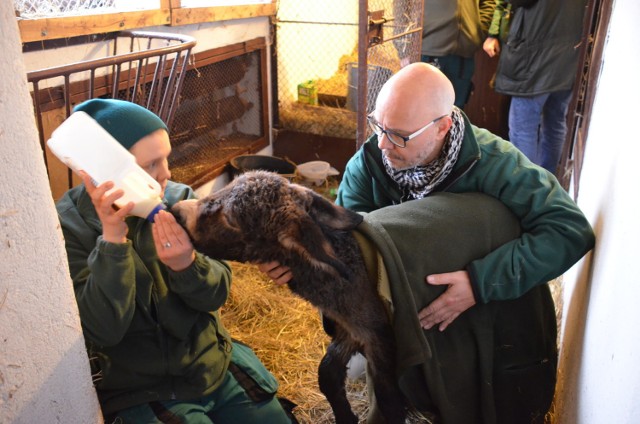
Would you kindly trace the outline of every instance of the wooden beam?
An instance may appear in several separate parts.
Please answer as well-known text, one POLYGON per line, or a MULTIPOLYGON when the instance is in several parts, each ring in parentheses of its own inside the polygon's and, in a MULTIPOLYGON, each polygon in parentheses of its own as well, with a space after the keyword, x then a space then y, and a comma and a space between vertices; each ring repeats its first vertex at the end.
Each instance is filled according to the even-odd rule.
POLYGON ((169 25, 173 26, 265 16, 274 16, 276 12, 276 1, 266 4, 235 6, 221 6, 194 8, 182 7, 182 0, 161 0, 160 9, 151 10, 100 14, 28 19, 24 18, 18 18, 18 23, 23 43, 118 31, 132 29, 139 29, 152 26, 169 25))
POLYGON ((27 42, 61 38, 141 28, 152 26, 168 25, 171 20, 170 9, 98 14, 87 16, 76 16, 33 19, 17 19, 23 43, 27 42))
POLYGON ((219 21, 266 16, 273 16, 276 12, 275 1, 268 4, 263 4, 236 6, 201 7, 195 8, 178 8, 172 9, 171 18, 171 25, 174 26, 219 21))

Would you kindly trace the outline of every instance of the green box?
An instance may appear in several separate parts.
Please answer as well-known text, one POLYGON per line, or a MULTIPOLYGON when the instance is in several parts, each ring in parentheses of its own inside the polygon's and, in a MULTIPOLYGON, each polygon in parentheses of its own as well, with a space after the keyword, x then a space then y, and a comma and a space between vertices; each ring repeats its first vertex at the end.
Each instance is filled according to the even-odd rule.
POLYGON ((314 80, 309 80, 305 82, 298 85, 298 102, 311 105, 318 105, 318 97, 316 85, 314 80))

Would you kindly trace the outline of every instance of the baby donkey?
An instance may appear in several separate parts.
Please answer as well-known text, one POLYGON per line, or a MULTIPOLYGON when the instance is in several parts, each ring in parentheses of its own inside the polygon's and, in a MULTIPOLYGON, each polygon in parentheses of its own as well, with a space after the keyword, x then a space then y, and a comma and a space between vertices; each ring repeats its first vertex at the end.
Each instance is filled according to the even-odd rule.
POLYGON ((211 257, 246 262, 261 263, 276 261, 290 268, 293 278, 288 284, 292 291, 318 308, 324 316, 335 323, 335 333, 319 366, 319 387, 331 405, 337 424, 358 423, 358 417, 352 412, 346 396, 345 383, 347 364, 354 353, 361 352, 366 358, 379 410, 389 424, 404 423, 406 414, 404 398, 396 383, 395 366, 395 342, 387 311, 378 293, 374 282, 370 281, 357 243, 351 232, 363 221, 361 215, 335 205, 310 189, 294 184, 276 174, 263 171, 250 171, 239 176, 223 189, 203 199, 179 202, 172 210, 189 233, 196 249, 211 257))

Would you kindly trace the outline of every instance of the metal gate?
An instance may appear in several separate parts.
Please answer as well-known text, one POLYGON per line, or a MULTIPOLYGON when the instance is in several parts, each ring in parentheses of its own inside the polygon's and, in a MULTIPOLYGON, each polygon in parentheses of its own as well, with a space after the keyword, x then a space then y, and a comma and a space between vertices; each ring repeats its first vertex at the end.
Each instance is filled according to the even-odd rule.
POLYGON ((378 92, 386 80, 404 65, 419 60, 423 17, 423 0, 331 0, 320 2, 312 0, 279 0, 275 23, 275 41, 276 63, 274 69, 275 92, 274 127, 322 136, 353 139, 358 148, 367 137, 366 115, 373 110, 378 92))
POLYGON ((382 86, 390 76, 403 66, 420 60, 423 18, 423 0, 359 0, 360 6, 359 32, 360 32, 358 81, 360 85, 358 91, 359 109, 367 112, 358 114, 357 143, 358 148, 365 140, 368 135, 365 116, 372 112, 375 106, 375 101, 382 86))

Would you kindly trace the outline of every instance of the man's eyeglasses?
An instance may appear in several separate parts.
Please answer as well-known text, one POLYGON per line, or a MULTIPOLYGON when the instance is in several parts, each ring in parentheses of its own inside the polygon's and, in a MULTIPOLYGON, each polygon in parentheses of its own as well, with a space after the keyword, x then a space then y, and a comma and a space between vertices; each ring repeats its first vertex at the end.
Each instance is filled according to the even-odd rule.
POLYGON ((380 138, 384 133, 390 142, 396 146, 401 148, 405 148, 408 141, 414 138, 419 135, 432 125, 441 119, 448 115, 446 114, 434 119, 424 126, 415 132, 407 136, 401 135, 393 131, 383 129, 380 125, 373 117, 373 113, 369 115, 368 114, 367 119, 368 123, 373 132, 380 138))

